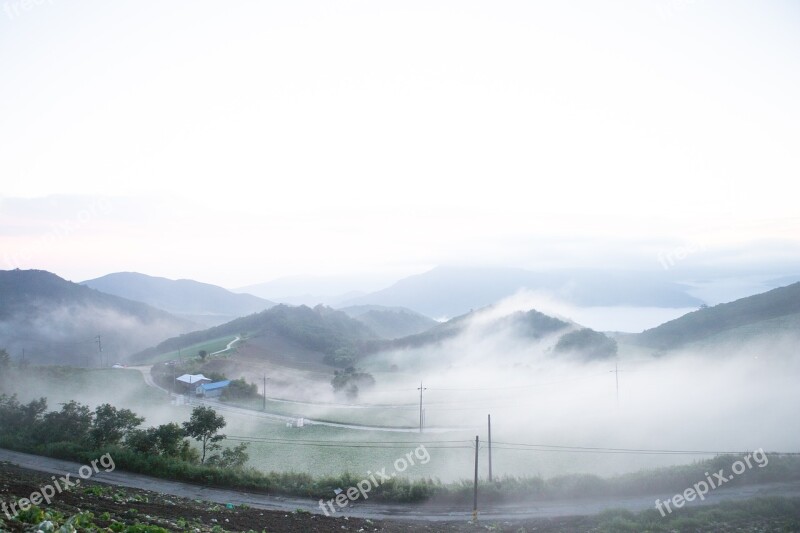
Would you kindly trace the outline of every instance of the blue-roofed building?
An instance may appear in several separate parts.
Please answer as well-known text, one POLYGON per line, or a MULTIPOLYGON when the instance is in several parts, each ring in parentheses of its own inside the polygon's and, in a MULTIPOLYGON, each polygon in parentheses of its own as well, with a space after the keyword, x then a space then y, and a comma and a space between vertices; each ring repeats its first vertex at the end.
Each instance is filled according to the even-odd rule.
POLYGON ((223 390, 230 385, 230 380, 221 381, 210 383, 205 383, 197 386, 196 391, 197 396, 200 396, 208 398, 213 398, 218 397, 222 394, 223 390))

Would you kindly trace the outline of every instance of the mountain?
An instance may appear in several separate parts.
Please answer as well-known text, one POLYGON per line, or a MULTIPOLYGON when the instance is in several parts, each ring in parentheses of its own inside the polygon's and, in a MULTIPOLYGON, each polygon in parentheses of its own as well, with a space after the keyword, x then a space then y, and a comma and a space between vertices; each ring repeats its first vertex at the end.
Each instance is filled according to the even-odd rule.
POLYGON ((243 316, 262 311, 275 305, 275 303, 249 294, 237 294, 218 286, 186 279, 174 280, 131 272, 121 272, 82 282, 81 284, 106 293, 141 302, 208 326, 218 325, 243 316))
POLYGON ((274 301, 291 305, 306 305, 312 307, 318 304, 339 307, 342 302, 357 298, 376 290, 386 287, 394 280, 382 275, 366 273, 355 275, 323 276, 289 276, 276 279, 271 281, 238 288, 235 292, 251 294, 274 301))
POLYGON ((129 354, 164 339, 196 328, 196 324, 145 304, 101 292, 63 279, 49 272, 37 270, 0 271, 0 347, 6 348, 15 357, 21 357, 24 349, 26 360, 30 362, 93 366, 100 364, 101 354, 106 365, 123 359, 129 354), (101 344, 103 353, 98 352, 101 344))
POLYGON ((311 308, 304 306, 295 307, 281 304, 264 311, 237 319, 218 326, 168 339, 153 347, 136 354, 135 360, 144 360, 155 355, 176 350, 217 338, 238 335, 246 336, 248 349, 267 355, 276 355, 297 354, 319 364, 325 356, 333 356, 338 350, 357 351, 360 344, 367 341, 377 339, 376 335, 365 325, 344 313, 321 305, 311 308))
POLYGON ((553 353, 558 356, 571 356, 586 360, 608 358, 617 355, 617 344, 615 340, 599 332, 545 314, 535 310, 517 311, 497 316, 495 307, 491 306, 486 308, 456 317, 421 333, 397 339, 364 342, 364 351, 368 353, 377 353, 386 351, 414 349, 442 343, 472 334, 472 339, 479 338, 484 340, 494 336, 514 337, 528 343, 534 343, 548 337, 554 339, 553 353))
POLYGON ((409 309, 398 307, 388 307, 373 305, 349 306, 338 310, 366 325, 379 336, 386 339, 394 339, 424 332, 440 324, 432 319, 409 309))
POLYGON ((690 344, 716 338, 721 341, 725 337, 739 341, 761 335, 774 336, 781 332, 797 333, 800 322, 800 282, 774 289, 767 292, 711 307, 703 308, 628 338, 632 343, 662 350, 674 349, 690 344))
POLYGON ((363 305, 377 305, 406 307, 433 318, 455 316, 493 304, 523 289, 545 292, 565 302, 584 307, 595 306, 694 307, 701 305, 702 301, 688 294, 688 287, 653 274, 628 271, 590 270, 566 270, 554 272, 534 272, 522 269, 502 268, 446 267, 442 266, 425 273, 405 278, 385 289, 343 302, 342 306, 363 305))

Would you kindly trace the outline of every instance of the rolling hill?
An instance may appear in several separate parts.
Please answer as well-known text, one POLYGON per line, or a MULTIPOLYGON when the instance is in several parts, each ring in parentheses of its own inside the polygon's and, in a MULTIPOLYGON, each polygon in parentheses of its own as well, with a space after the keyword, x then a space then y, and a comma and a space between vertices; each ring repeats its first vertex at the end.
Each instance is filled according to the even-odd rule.
POLYGON ((131 272, 121 272, 82 282, 81 284, 103 292, 143 303, 207 326, 213 326, 273 307, 276 303, 248 294, 237 294, 218 286, 186 279, 174 280, 131 272))
POLYGON ((367 326, 344 313, 321 305, 311 308, 304 306, 293 307, 281 304, 267 310, 231 321, 221 325, 168 339, 153 347, 136 354, 135 360, 146 360, 155 355, 180 349, 209 340, 227 336, 244 335, 248 338, 248 344, 261 345, 265 352, 270 352, 273 347, 280 346, 283 351, 293 347, 305 354, 316 354, 320 362, 327 355, 332 355, 339 349, 356 350, 361 343, 378 338, 367 326))
POLYGON ((400 307, 388 307, 373 305, 363 305, 361 306, 352 306, 339 309, 349 316, 363 323, 379 336, 386 339, 393 339, 421 333, 439 325, 436 321, 412 310, 400 307))
POLYGON ((617 345, 616 341, 599 332, 545 314, 535 310, 517 311, 500 316, 492 316, 492 306, 456 317, 421 333, 401 338, 388 340, 368 341, 364 344, 365 352, 372 353, 419 348, 448 341, 469 333, 483 337, 499 334, 511 336, 533 342, 552 335, 557 339, 553 349, 554 354, 560 356, 572 356, 582 359, 603 359, 615 356, 617 352, 617 345))
MULTIPOLYGON (((381 338, 369 326, 344 312, 320 305, 313 308, 280 304, 270 309, 218 326, 170 338, 131 357, 136 361, 148 361, 160 355, 224 337, 242 336, 248 339, 243 348, 249 357, 287 364, 329 364, 333 366, 348 366, 362 357, 390 350, 417 348, 437 344, 467 333, 512 335, 523 340, 537 341, 552 334, 563 341, 553 352, 557 355, 574 355, 586 359, 611 357, 616 354, 616 342, 602 334, 544 314, 535 310, 519 311, 484 319, 493 310, 489 308, 460 316, 416 334, 393 339, 381 338)), ((362 308, 349 312, 362 314, 385 309, 362 308)))
POLYGON ((773 335, 781 331, 797 333, 797 327, 800 323, 800 282, 774 289, 764 293, 740 299, 735 301, 697 310, 636 335, 629 336, 627 341, 639 345, 662 350, 669 350, 715 338, 722 341, 723 337, 736 338, 740 341, 753 338, 759 335, 773 335))
POLYGON ((145 304, 101 292, 63 279, 49 272, 37 270, 0 271, 0 347, 5 347, 16 358, 21 358, 24 349, 26 361, 38 363, 54 363, 68 365, 99 366, 103 356, 104 365, 123 360, 127 355, 172 336, 196 329, 196 324, 145 304), (102 343, 103 353, 98 352, 102 343), (95 342, 100 335, 100 343, 95 342))

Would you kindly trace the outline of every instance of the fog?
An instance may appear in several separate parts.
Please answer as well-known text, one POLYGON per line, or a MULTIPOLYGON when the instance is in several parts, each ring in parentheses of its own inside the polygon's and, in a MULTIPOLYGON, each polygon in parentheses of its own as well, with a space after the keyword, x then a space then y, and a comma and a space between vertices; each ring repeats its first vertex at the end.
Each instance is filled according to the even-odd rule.
MULTIPOLYGON (((486 414, 492 414, 494 438, 500 442, 564 446, 667 450, 734 451, 756 450, 793 451, 800 445, 800 433, 793 423, 800 400, 796 379, 800 366, 796 334, 755 336, 748 342, 722 343, 716 347, 689 348, 654 357, 653 351, 621 343, 618 357, 594 362, 552 353, 552 348, 560 332, 534 342, 505 329, 493 327, 503 314, 526 307, 536 296, 522 295, 473 316, 465 333, 436 346, 383 353, 370 362, 373 369, 399 366, 399 374, 381 374, 377 389, 364 397, 365 402, 387 403, 393 400, 407 405, 419 396, 414 389, 424 382, 425 421, 428 426, 471 427, 485 439, 486 414), (615 369, 619 370, 618 400, 615 369), (402 392, 382 392, 383 387, 402 392), (392 385, 380 383, 389 378, 392 385)), ((614 474, 649 466, 687 462, 702 456, 614 455, 515 452, 519 455, 536 455, 536 471, 554 475, 567 471, 614 474)), ((512 474, 535 462, 518 456, 509 464, 498 463, 500 471, 512 474)), ((553 307, 551 302, 539 300, 535 303, 553 307)))
MULTIPOLYGON (((303 471, 318 475, 359 472, 389 464, 421 441, 430 447, 431 461, 403 474, 410 477, 432 477, 447 481, 469 478, 472 458, 471 444, 477 434, 485 444, 487 415, 491 414, 494 446, 493 465, 496 476, 553 476, 580 472, 608 476, 660 466, 683 464, 712 456, 708 454, 599 453, 589 450, 565 450, 552 447, 617 448, 631 450, 742 452, 763 448, 767 453, 798 450, 800 439, 795 423, 800 394, 796 381, 800 368, 796 334, 767 331, 742 338, 723 339, 658 355, 649 349, 621 341, 618 356, 595 361, 578 354, 559 354, 552 349, 561 334, 581 327, 572 321, 566 329, 535 339, 523 333, 507 318, 517 311, 539 309, 568 321, 573 309, 541 294, 523 292, 490 308, 472 313, 458 336, 419 348, 389 351, 366 357, 358 365, 376 378, 375 388, 361 390, 357 400, 335 395, 330 384, 331 369, 266 363, 232 357, 228 369, 258 383, 264 371, 269 375, 268 396, 290 401, 269 403, 267 411, 298 418, 407 429, 402 433, 307 424, 305 428, 287 428, 285 421, 265 419, 258 412, 240 412, 219 406, 228 423, 226 434, 252 440, 250 464, 263 470, 303 471), (423 385, 425 433, 418 434, 420 381, 423 385), (356 442, 409 443, 370 449, 349 447, 356 442), (338 444, 342 447, 294 446, 296 439, 338 444)), ((65 369, 43 369, 12 384, 23 401, 42 395, 49 397, 51 410, 71 398, 93 406, 107 402, 132 409, 147 418, 146 426, 187 419, 192 406, 171 406, 167 394, 148 388, 138 370, 94 370, 81 374, 65 369)), ((481 471, 485 474, 486 450, 483 446, 481 471)))
POLYGON ((22 315, 10 316, 0 322, 0 338, 3 346, 16 359, 21 359, 24 349, 27 362, 38 364, 58 364, 95 367, 104 366, 109 366, 117 362, 124 362, 128 355, 156 344, 164 339, 191 329, 188 323, 169 317, 148 316, 144 317, 97 305, 59 305, 49 302, 42 305, 33 305, 22 315), (102 353, 96 339, 97 335, 101 335, 102 353))

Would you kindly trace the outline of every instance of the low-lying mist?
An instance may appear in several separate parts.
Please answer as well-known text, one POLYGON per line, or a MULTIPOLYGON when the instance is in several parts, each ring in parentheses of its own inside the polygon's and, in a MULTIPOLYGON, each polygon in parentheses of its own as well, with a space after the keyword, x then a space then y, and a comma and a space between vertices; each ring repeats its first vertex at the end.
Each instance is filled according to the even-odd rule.
MULTIPOLYGON (((428 347, 382 353, 364 363, 378 378, 378 386, 361 397, 367 403, 404 403, 413 418, 419 394, 415 389, 423 381, 425 422, 428 427, 470 427, 485 439, 487 413, 492 415, 494 441, 506 443, 655 450, 745 451, 761 448, 774 451, 797 451, 800 446, 800 434, 794 425, 800 403, 800 391, 795 382, 800 370, 800 355, 796 352, 797 336, 789 334, 755 337, 749 342, 668 352, 659 356, 633 345, 620 344, 618 357, 597 360, 555 353, 553 348, 561 331, 534 341, 498 324, 498 319, 516 310, 533 308, 538 302, 519 296, 470 318, 466 330, 456 337, 428 347)), ((576 453, 499 450, 501 456, 514 457, 510 464, 500 460, 497 467, 502 472, 521 475, 520 466, 529 465, 546 474, 569 472, 617 473, 657 465, 686 462, 695 456, 576 453), (536 462, 524 459, 536 455, 536 462)))
MULTIPOLYGON (((645 451, 746 452, 761 448, 768 453, 800 450, 800 434, 795 427, 800 390, 795 384, 800 368, 796 334, 769 332, 732 342, 712 342, 669 352, 658 352, 635 345, 621 336, 617 355, 597 359, 579 352, 565 353, 554 349, 561 335, 581 327, 569 321, 569 310, 529 294, 516 297, 465 318, 463 331, 451 338, 417 348, 388 351, 365 357, 357 366, 375 377, 375 387, 361 389, 356 399, 334 394, 330 381, 333 372, 317 365, 308 369, 265 363, 268 396, 290 402, 268 401, 266 412, 357 425, 362 429, 307 424, 304 428, 288 427, 285 420, 266 419, 254 412, 244 413, 222 406, 228 435, 252 439, 250 464, 262 470, 301 471, 317 475, 358 473, 388 465, 422 441, 430 448, 431 461, 402 474, 409 477, 432 477, 447 481, 469 478, 473 459, 470 446, 477 434, 482 441, 481 472, 486 475, 487 414, 492 415, 493 469, 496 476, 552 476, 574 473, 613 475, 661 466, 687 463, 711 456, 704 454, 640 453, 645 451), (533 336, 509 316, 533 309, 546 311, 568 322, 562 329, 533 336), (419 424, 420 381, 423 385, 424 433, 413 431, 419 424), (564 450, 558 446, 617 450, 564 450), (386 430, 404 428, 404 433, 386 430)), ((47 395, 52 410, 71 398, 94 406, 105 402, 132 409, 147 418, 146 426, 187 419, 191 406, 171 406, 166 393, 146 386, 139 370, 60 371, 47 369, 45 378, 30 375, 12 384, 22 401, 47 395)), ((253 359, 230 357, 226 369, 238 371, 260 385, 263 372, 252 366, 253 359)))
POLYGON ((35 364, 55 364, 94 367, 109 366, 117 362, 124 362, 128 355, 157 343, 165 338, 190 329, 183 322, 155 317, 143 317, 111 308, 94 305, 54 305, 48 302, 40 305, 31 304, 24 314, 8 317, 0 322, 0 345, 9 351, 14 359, 21 360, 24 352, 26 361, 35 364), (99 335, 101 346, 96 342, 99 335))

